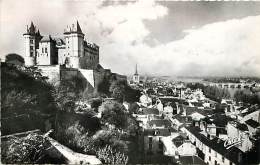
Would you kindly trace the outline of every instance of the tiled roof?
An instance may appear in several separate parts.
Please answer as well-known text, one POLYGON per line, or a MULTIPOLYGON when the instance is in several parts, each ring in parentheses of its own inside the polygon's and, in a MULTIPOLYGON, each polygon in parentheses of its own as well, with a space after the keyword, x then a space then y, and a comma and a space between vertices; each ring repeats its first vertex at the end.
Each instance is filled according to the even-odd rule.
POLYGON ((232 101, 226 101, 227 104, 232 104, 232 101))
POLYGON ((152 120, 147 123, 151 126, 155 125, 157 127, 164 127, 162 126, 166 127, 164 128, 171 127, 171 122, 168 120, 162 120, 158 119, 160 120, 152 120))
POLYGON ((241 111, 247 108, 245 107, 241 107, 237 109, 237 110, 241 111))
POLYGON ((196 164, 197 165, 206 165, 206 163, 200 158, 196 156, 181 156, 179 159, 181 163, 181 164, 188 165, 196 164))
POLYGON ((154 136, 170 136, 172 131, 172 129, 162 128, 164 129, 145 129, 144 131, 144 135, 149 136, 147 135, 154 136))
POLYGON ((186 115, 188 116, 196 112, 201 114, 202 115, 206 116, 211 115, 214 113, 213 110, 214 109, 200 109, 197 107, 188 107, 190 106, 186 107, 186 115))
POLYGON ((256 128, 260 126, 260 124, 254 120, 250 119, 244 122, 246 123, 246 124, 254 128, 256 128))
POLYGON ((248 109, 248 111, 241 114, 243 116, 245 116, 249 114, 253 113, 257 111, 260 111, 260 109, 255 109, 251 108, 253 109, 248 109))
POLYGON ((242 131, 248 131, 248 128, 246 124, 238 123, 237 121, 236 128, 242 131))
POLYGON ((143 108, 143 112, 142 110, 143 114, 147 115, 150 114, 160 115, 159 114, 159 110, 158 110, 155 108, 143 108))
POLYGON ((177 119, 180 123, 185 123, 193 121, 192 120, 190 116, 181 116, 180 114, 176 114, 178 115, 173 116, 173 119, 177 119))
POLYGON ((243 152, 239 149, 236 147, 232 147, 228 149, 227 150, 224 146, 224 141, 218 138, 214 138, 211 140, 206 137, 198 132, 199 128, 197 127, 186 127, 186 129, 190 132, 205 145, 217 152, 232 162, 237 164, 239 159, 239 154, 243 154, 243 152))
POLYGON ((50 35, 48 36, 44 36, 41 40, 40 42, 49 42, 54 41, 50 35))
POLYGON ((198 107, 202 107, 203 105, 203 103, 201 102, 192 102, 193 105, 198 107))
POLYGON ((181 136, 180 135, 172 139, 172 141, 177 148, 182 145, 185 139, 181 136))

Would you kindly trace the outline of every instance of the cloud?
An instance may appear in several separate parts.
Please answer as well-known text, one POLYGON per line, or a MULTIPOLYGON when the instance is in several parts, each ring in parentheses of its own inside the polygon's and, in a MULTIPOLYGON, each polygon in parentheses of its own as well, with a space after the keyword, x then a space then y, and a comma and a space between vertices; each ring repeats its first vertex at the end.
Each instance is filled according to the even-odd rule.
MULTIPOLYGON (((185 30, 186 36, 182 39, 177 41, 173 41, 166 44, 158 43, 153 47, 143 41, 150 34, 145 32, 145 27, 139 29, 144 32, 141 34, 145 35, 140 37, 135 36, 138 42, 135 44, 121 42, 118 36, 114 37, 113 44, 107 44, 103 50, 108 52, 110 56, 104 57, 106 62, 113 63, 114 60, 121 61, 125 64, 123 65, 115 65, 112 67, 119 71, 124 71, 124 73, 130 73, 129 67, 134 66, 134 62, 138 63, 140 67, 140 72, 145 73, 159 75, 167 75, 174 76, 178 75, 201 76, 209 75, 226 76, 260 76, 260 49, 258 43, 260 43, 260 31, 258 27, 260 24, 260 16, 241 18, 206 25, 200 28, 196 29, 185 30), (108 60, 112 58, 112 62, 108 60)), ((122 32, 117 34, 122 37, 127 35, 122 32)))
MULTIPOLYGON (((23 39, 22 35, 25 31, 25 26, 30 20, 34 21, 44 35, 61 35, 65 26, 78 19, 86 36, 87 40, 92 41, 100 45, 100 55, 101 63, 104 67, 109 68, 116 72, 124 74, 133 74, 135 65, 138 62, 140 74, 168 75, 172 76, 179 75, 192 75, 196 76, 205 75, 255 75, 260 76, 260 48, 258 44, 260 43, 260 16, 247 17, 208 24, 201 27, 186 29, 182 30, 186 35, 182 39, 166 43, 162 43, 152 36, 153 31, 149 30, 146 23, 147 19, 152 24, 156 24, 158 20, 168 15, 170 9, 166 6, 153 1, 141 1, 109 4, 105 4, 100 1, 64 1, 60 0, 54 1, 49 0, 43 1, 30 0, 26 1, 3 0, 1 6, 1 30, 0 40, 1 44, 0 51, 1 55, 13 52, 23 54, 23 39)), ((170 36, 175 34, 168 33, 170 36)))

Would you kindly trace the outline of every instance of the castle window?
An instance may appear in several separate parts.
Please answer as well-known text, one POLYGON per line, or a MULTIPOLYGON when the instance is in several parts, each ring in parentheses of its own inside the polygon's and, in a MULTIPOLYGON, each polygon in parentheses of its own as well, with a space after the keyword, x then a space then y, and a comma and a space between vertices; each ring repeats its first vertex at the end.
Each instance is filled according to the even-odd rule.
POLYGON ((33 44, 33 40, 31 38, 30 43, 33 44))
POLYGON ((44 53, 44 48, 42 48, 42 53, 44 53))
POLYGON ((47 48, 45 48, 45 53, 47 53, 47 48))
POLYGON ((30 57, 34 56, 33 55, 33 51, 30 52, 30 57))
POLYGON ((149 150, 152 150, 152 137, 149 137, 149 150))
POLYGON ((30 46, 30 50, 33 50, 33 46, 30 46))

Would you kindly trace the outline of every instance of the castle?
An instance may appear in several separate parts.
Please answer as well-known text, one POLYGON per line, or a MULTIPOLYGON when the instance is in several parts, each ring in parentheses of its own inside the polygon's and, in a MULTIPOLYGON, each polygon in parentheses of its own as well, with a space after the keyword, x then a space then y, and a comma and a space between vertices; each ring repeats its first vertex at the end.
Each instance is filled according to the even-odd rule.
POLYGON ((126 76, 113 73, 108 69, 104 69, 99 63, 99 46, 93 43, 87 42, 84 38, 84 34, 77 20, 76 24, 72 24, 72 26, 68 26, 64 31, 62 38, 54 38, 49 35, 47 36, 42 36, 32 21, 30 27, 27 26, 26 33, 23 34, 25 41, 25 53, 22 55, 24 59, 24 64, 27 66, 36 66, 41 70, 43 75, 49 77, 49 81, 56 83, 65 80, 72 80, 76 78, 79 78, 84 81, 84 90, 90 91, 97 90, 97 88, 102 82, 106 76, 113 76, 117 79, 126 81, 126 76))
POLYGON ((63 38, 52 38, 51 35, 42 37, 38 28, 38 31, 32 21, 30 27, 27 26, 27 31, 23 35, 25 39, 25 53, 24 57, 25 61, 25 65, 29 66, 36 65, 64 65, 68 68, 93 69, 95 69, 99 63, 99 46, 93 43, 88 42, 84 39, 84 35, 77 20, 76 24, 72 24, 72 26, 67 26, 63 34, 63 38))

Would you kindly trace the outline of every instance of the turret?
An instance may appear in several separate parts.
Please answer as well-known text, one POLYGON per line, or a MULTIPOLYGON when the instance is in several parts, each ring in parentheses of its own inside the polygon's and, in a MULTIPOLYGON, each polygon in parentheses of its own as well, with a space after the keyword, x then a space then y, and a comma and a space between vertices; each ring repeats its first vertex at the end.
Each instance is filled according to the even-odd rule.
POLYGON ((80 57, 83 57, 84 53, 84 35, 78 22, 77 20, 76 25, 74 24, 73 23, 71 27, 67 26, 67 30, 66 28, 64 34, 65 38, 66 50, 66 55, 68 58, 69 64, 66 65, 72 68, 81 68, 79 63, 80 57))
POLYGON ((40 31, 36 29, 36 26, 35 26, 32 21, 31 24, 29 28, 28 29, 28 24, 27 27, 26 33, 23 34, 23 35, 25 39, 25 53, 23 55, 25 61, 25 65, 30 66, 35 65, 36 63, 36 49, 38 49, 39 45, 39 41, 41 40, 42 36, 40 35, 40 31))

